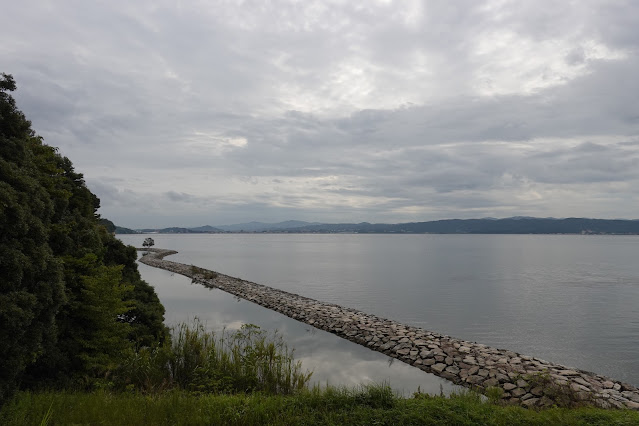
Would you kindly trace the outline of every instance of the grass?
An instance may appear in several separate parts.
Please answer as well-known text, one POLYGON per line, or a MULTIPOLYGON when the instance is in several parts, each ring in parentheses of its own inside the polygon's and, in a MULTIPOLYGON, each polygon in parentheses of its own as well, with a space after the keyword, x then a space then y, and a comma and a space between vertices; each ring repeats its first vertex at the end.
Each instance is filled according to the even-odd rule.
MULTIPOLYGON (((498 392, 487 392, 488 398, 469 391, 447 397, 416 393, 413 398, 405 399, 395 395, 388 385, 376 385, 353 389, 328 387, 307 389, 311 373, 303 372, 300 363, 293 360, 293 355, 277 335, 271 336, 254 325, 247 325, 235 332, 211 333, 197 319, 192 325, 182 324, 173 329, 171 342, 130 353, 125 363, 104 380, 99 388, 92 392, 56 391, 20 392, 0 409, 0 425, 59 425, 82 424, 119 425, 339 425, 345 424, 364 425, 520 425, 639 425, 639 412, 624 410, 606 410, 591 408, 553 408, 539 411, 500 405, 498 392)), ((545 377, 528 377, 542 381, 545 377)))
POLYGON ((21 392, 0 411, 0 425, 38 425, 48 415, 48 425, 87 424, 116 425, 197 425, 209 424, 230 425, 340 425, 344 424, 365 425, 427 425, 431 424, 470 425, 639 425, 639 413, 626 410, 605 410, 590 408, 569 409, 557 408, 537 411, 516 407, 505 407, 482 401, 478 395, 468 392, 450 397, 438 396, 424 396, 408 399, 399 398, 386 386, 371 386, 358 389, 316 388, 291 395, 268 395, 261 393, 221 395, 195 395, 186 391, 174 390, 155 394, 98 392, 90 393, 52 392, 35 393, 21 392))
POLYGON ((255 325, 243 325, 241 329, 235 332, 224 331, 219 334, 206 330, 205 326, 196 319, 192 324, 181 324, 173 329, 171 341, 160 346, 145 348, 129 353, 121 366, 113 372, 113 377, 102 387, 107 389, 137 391, 144 393, 158 393, 174 389, 206 394, 263 392, 271 394, 290 394, 305 389, 312 373, 303 370, 300 361, 294 361, 293 354, 277 334, 271 336, 255 325))

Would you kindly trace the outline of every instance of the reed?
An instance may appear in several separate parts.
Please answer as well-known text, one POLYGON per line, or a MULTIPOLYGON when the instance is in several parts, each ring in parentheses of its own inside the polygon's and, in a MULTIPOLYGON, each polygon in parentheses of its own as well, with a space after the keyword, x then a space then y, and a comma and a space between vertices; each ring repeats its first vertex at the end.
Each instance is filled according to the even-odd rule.
POLYGON ((306 387, 312 373, 303 370, 300 362, 294 360, 293 353, 278 334, 270 335, 255 325, 243 325, 241 329, 233 332, 225 330, 218 334, 207 330, 204 325, 196 319, 192 324, 180 324, 172 330, 172 340, 162 345, 149 348, 143 348, 129 354, 114 375, 113 388, 121 390, 134 390, 146 393, 156 393, 172 389, 179 389, 191 392, 208 394, 265 392, 271 394, 290 394, 300 391, 306 387))

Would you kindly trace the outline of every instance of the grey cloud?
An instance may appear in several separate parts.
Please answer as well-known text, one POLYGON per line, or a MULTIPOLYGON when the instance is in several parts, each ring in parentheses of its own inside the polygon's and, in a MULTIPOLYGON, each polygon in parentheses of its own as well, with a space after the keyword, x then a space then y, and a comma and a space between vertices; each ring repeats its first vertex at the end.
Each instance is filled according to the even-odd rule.
POLYGON ((195 197, 193 195, 185 193, 180 193, 173 191, 169 191, 165 193, 165 195, 169 200, 176 202, 184 202, 188 203, 194 201, 195 197))
POLYGON ((579 47, 574 49, 566 55, 566 61, 569 65, 573 65, 582 64, 585 62, 586 58, 583 48, 579 47))
POLYGON ((418 2, 422 9, 411 11, 408 3, 269 3, 187 2, 58 3, 9 4, 0 20, 1 52, 18 83, 17 102, 46 140, 70 158, 102 201, 104 215, 130 224, 156 220, 165 226, 273 219, 400 221, 458 217, 529 215, 633 216, 638 179, 639 96, 639 8, 632 2, 597 2, 560 3, 547 1, 497 2, 418 2), (478 92, 476 78, 482 73, 497 86, 512 75, 560 83, 524 91, 524 81, 512 83, 503 95, 478 92), (541 66, 519 70, 519 62, 498 56, 522 42, 522 53, 550 54, 535 45, 559 45, 558 64, 545 57, 522 57, 522 63, 539 62, 541 66), (502 75, 490 68, 499 65, 507 71, 502 75), (602 58, 591 56, 598 48, 602 58))

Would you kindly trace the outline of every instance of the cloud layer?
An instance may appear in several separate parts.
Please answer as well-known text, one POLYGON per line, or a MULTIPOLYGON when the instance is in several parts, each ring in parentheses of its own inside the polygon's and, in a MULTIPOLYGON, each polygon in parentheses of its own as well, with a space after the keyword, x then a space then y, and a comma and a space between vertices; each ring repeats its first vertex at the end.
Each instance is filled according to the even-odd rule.
POLYGON ((396 222, 448 218, 526 216, 636 218, 639 208, 639 6, 633 2, 472 1, 421 1, 303 1, 235 1, 35 2, 7 4, 0 19, 2 71, 13 74, 18 84, 16 99, 40 135, 70 158, 102 201, 101 214, 126 227, 217 224, 254 220, 375 221, 396 222))

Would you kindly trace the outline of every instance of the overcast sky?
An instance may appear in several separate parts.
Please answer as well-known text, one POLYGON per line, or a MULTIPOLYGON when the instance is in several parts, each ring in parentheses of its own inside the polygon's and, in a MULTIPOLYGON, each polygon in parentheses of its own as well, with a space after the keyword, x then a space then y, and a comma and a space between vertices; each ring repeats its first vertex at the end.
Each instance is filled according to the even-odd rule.
POLYGON ((101 201, 100 214, 125 227, 220 225, 255 220, 272 222, 291 219, 326 222, 402 222, 452 218, 530 216, 622 218, 639 218, 639 2, 610 0, 454 1, 128 1, 27 1, 3 3, 0 19, 0 71, 12 74, 18 83, 15 99, 43 138, 71 160, 101 201))

